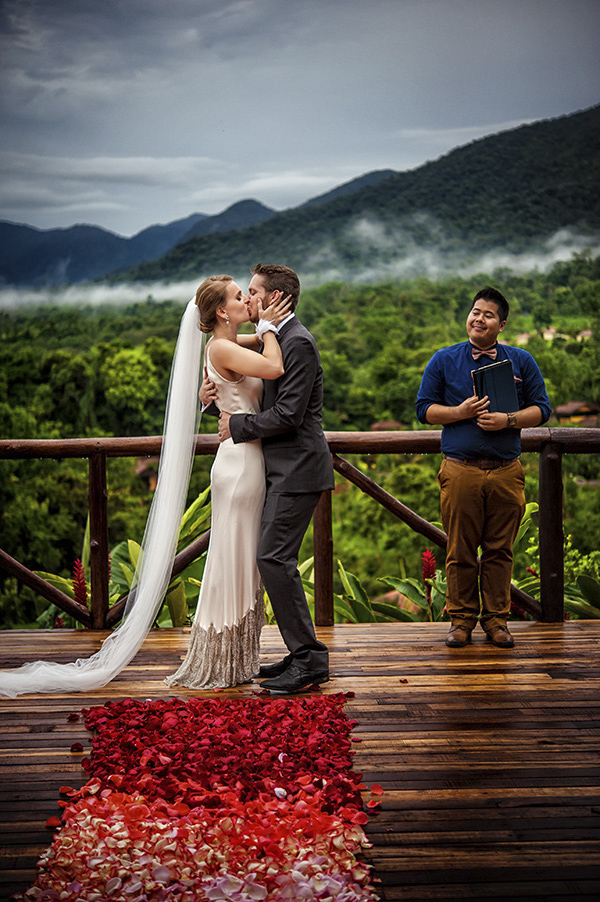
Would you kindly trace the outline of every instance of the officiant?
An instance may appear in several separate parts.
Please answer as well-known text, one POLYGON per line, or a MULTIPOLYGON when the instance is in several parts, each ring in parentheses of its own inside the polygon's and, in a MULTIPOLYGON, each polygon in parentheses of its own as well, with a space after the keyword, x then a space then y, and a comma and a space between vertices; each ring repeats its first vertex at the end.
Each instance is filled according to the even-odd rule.
MULTIPOLYGON (((498 343, 498 336, 505 329, 510 307, 503 295, 491 286, 477 292, 466 320, 467 341, 437 351, 425 368, 416 403, 416 411, 419 422, 443 426, 441 444, 443 458, 438 475, 442 524, 448 536, 446 559, 447 598, 445 603, 452 622, 445 644, 452 648, 461 648, 471 641, 471 634, 479 619, 487 638, 498 648, 512 648, 515 643, 507 624, 510 611, 510 589, 513 565, 513 546, 525 508, 524 473, 519 459, 521 451, 520 429, 542 425, 549 417, 551 409, 542 374, 532 355, 523 349, 498 343), (505 405, 490 402, 488 394, 478 397, 472 372, 502 361, 510 361, 514 390, 505 405)), ((493 376, 497 367, 485 373, 493 376)))

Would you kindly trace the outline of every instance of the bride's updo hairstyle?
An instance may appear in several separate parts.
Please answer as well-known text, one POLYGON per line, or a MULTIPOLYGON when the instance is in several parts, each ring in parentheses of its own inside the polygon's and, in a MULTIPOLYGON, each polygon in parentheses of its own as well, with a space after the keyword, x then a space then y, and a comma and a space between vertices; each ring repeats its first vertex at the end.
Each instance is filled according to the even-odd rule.
POLYGON ((203 333, 212 333, 217 323, 217 309, 225 305, 227 288, 228 284, 233 281, 233 277, 226 275, 208 277, 198 288, 195 297, 195 301, 200 313, 200 327, 203 333))

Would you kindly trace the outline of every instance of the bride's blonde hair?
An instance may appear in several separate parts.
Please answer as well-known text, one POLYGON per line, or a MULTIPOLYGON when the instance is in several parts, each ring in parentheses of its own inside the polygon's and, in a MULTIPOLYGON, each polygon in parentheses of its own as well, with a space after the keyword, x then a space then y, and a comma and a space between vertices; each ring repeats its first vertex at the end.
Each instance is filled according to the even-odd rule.
POLYGON ((205 333, 209 333, 213 332, 217 322, 217 309, 225 304, 226 298, 227 285, 233 281, 233 277, 229 275, 219 275, 217 276, 212 276, 203 281, 196 291, 195 302, 199 309, 200 313, 200 328, 205 333))

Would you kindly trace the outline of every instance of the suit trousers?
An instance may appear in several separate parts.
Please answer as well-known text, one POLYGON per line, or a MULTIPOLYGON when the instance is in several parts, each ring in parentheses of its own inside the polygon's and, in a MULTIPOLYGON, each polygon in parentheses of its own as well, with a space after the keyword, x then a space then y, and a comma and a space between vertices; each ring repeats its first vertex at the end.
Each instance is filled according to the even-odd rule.
POLYGON ((257 564, 284 642, 298 665, 309 670, 328 670, 328 648, 317 639, 297 565, 300 547, 321 493, 267 493, 263 514, 257 557, 257 564))
POLYGON ((444 458, 438 474, 442 523, 448 536, 446 559, 447 609, 453 624, 463 625, 471 629, 475 626, 480 610, 481 595, 481 626, 487 631, 496 626, 505 626, 510 612, 510 588, 513 566, 513 546, 525 508, 524 471, 518 459, 496 469, 483 469, 444 458), (478 562, 478 548, 482 556, 478 562))

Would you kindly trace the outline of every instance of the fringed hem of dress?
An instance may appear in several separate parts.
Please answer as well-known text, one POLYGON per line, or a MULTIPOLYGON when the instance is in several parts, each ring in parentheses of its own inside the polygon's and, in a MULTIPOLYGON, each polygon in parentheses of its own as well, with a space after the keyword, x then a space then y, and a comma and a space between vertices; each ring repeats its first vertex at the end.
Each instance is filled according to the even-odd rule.
POLYGON ((218 630, 212 625, 208 630, 198 626, 193 627, 190 636, 190 644, 185 658, 177 671, 164 680, 167 685, 198 689, 226 688, 250 681, 259 669, 260 634, 264 623, 264 612, 263 591, 262 586, 257 592, 254 607, 250 609, 239 623, 218 630))

